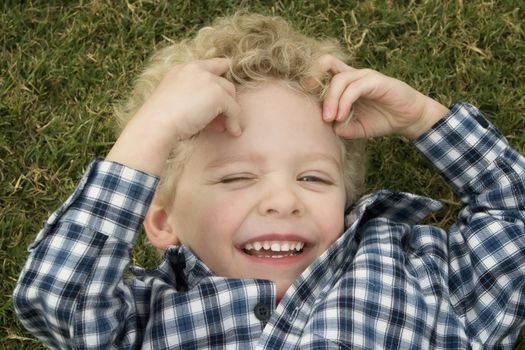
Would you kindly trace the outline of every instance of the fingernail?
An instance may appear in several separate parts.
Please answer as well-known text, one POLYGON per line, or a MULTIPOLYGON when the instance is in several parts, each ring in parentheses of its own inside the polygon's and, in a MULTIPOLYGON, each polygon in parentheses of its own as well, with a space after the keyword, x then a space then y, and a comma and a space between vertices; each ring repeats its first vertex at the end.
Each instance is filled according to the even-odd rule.
POLYGON ((240 126, 241 125, 238 125, 235 130, 235 136, 240 136, 242 134, 242 130, 240 126))
POLYGON ((325 121, 329 121, 331 118, 332 113, 331 110, 327 109, 325 109, 323 113, 323 118, 325 121))

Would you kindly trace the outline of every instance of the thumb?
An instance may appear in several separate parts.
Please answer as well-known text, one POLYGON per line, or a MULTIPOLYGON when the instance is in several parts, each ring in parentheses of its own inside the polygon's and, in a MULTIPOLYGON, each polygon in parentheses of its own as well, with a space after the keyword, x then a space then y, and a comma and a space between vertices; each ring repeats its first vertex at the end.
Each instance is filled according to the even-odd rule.
POLYGON ((224 132, 226 130, 225 125, 225 117, 223 114, 219 114, 210 124, 213 130, 220 133, 224 132))

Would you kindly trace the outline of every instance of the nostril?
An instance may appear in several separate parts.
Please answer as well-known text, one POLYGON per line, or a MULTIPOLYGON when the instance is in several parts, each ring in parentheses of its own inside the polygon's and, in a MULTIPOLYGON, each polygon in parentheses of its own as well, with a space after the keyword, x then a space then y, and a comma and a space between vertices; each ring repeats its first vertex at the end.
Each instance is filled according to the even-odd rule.
POLYGON ((300 200, 299 196, 291 190, 285 190, 287 189, 279 190, 275 189, 268 193, 268 194, 261 198, 258 208, 259 213, 263 215, 273 215, 277 216, 286 215, 291 215, 298 216, 302 213, 303 209, 303 205, 300 200))

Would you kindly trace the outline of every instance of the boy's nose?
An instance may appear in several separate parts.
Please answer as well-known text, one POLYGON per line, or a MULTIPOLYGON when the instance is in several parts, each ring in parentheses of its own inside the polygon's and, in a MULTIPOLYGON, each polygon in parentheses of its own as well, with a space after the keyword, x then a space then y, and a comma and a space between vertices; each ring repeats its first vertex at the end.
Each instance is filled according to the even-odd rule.
POLYGON ((261 215, 288 216, 288 215, 301 216, 304 212, 304 206, 298 195, 293 188, 285 185, 280 185, 278 186, 274 185, 267 189, 259 204, 259 211, 261 215))

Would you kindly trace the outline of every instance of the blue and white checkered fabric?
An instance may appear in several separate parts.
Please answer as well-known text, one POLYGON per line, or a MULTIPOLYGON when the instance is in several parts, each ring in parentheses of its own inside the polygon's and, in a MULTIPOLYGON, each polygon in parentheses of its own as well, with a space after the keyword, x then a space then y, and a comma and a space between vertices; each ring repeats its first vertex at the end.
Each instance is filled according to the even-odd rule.
POLYGON ((362 199, 348 216, 349 227, 343 235, 298 278, 279 304, 275 306, 275 287, 270 281, 230 279, 216 276, 186 247, 169 248, 161 265, 155 270, 128 268, 131 250, 157 184, 156 178, 120 165, 103 161, 94 162, 71 197, 49 220, 30 248, 30 255, 14 292, 14 304, 19 317, 28 330, 50 347, 61 349, 143 348, 148 349, 182 348, 274 349, 333 348, 358 349, 386 348, 421 349, 512 348, 525 319, 525 161, 475 108, 466 104, 456 104, 449 115, 416 141, 415 145, 434 165, 460 196, 464 206, 455 225, 447 230, 418 223, 428 214, 440 208, 440 203, 431 199, 406 193, 380 191, 362 199))

